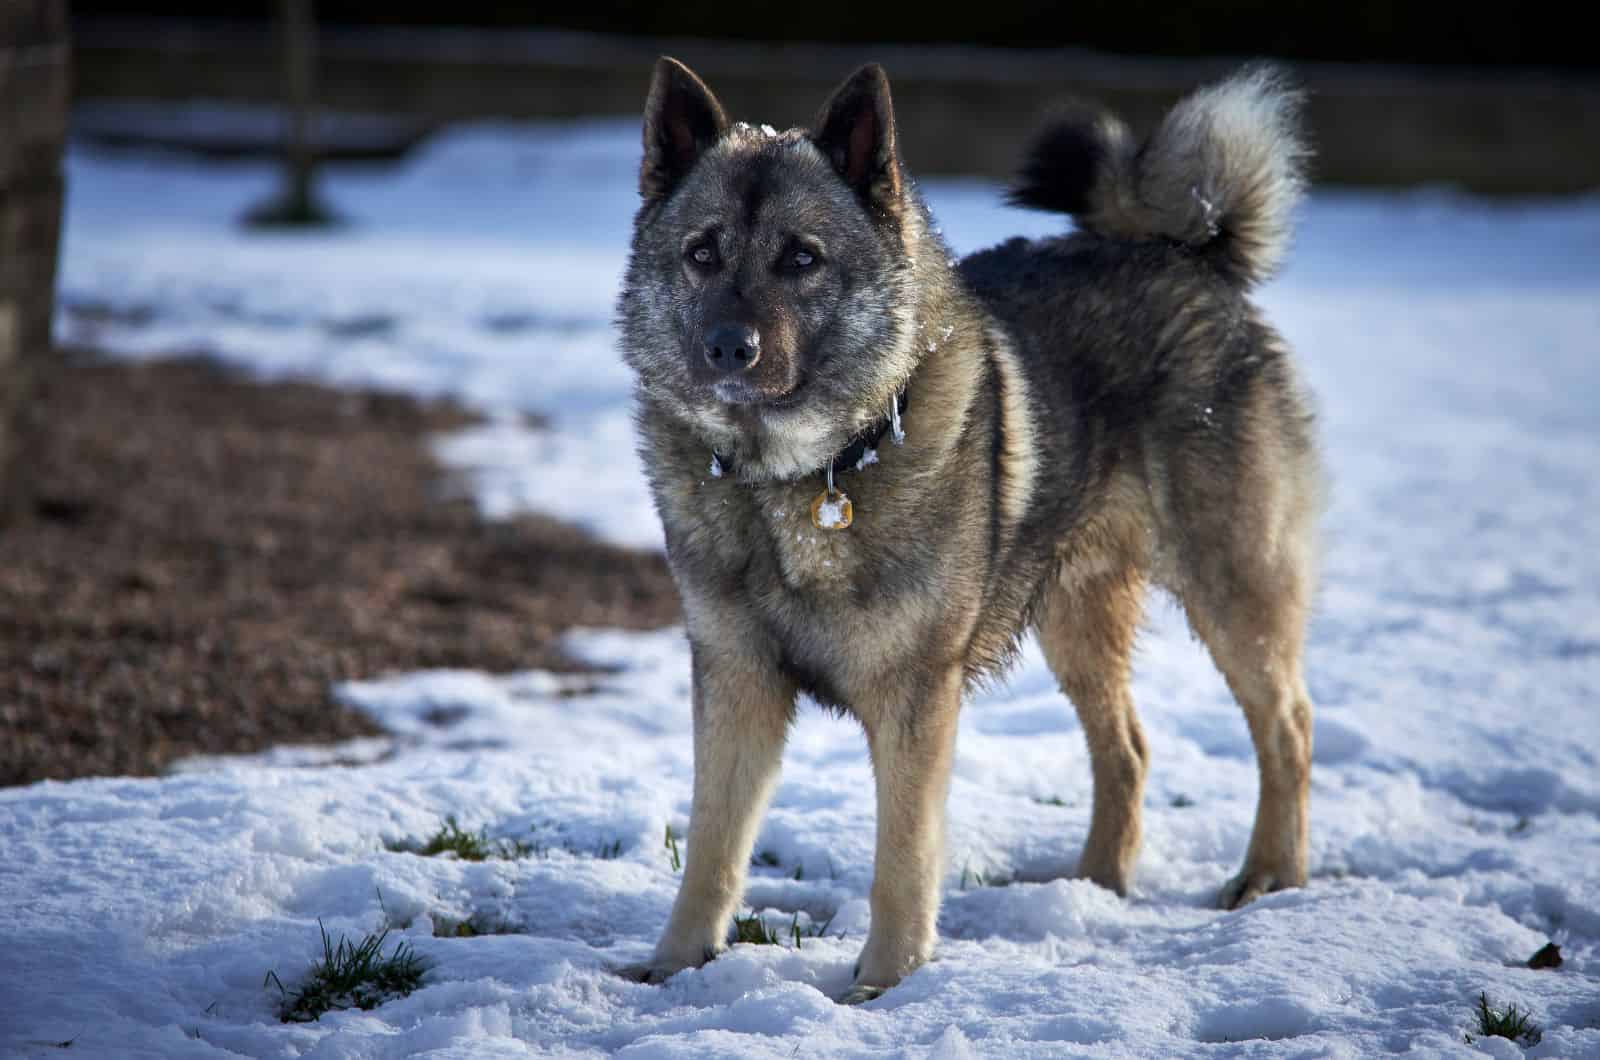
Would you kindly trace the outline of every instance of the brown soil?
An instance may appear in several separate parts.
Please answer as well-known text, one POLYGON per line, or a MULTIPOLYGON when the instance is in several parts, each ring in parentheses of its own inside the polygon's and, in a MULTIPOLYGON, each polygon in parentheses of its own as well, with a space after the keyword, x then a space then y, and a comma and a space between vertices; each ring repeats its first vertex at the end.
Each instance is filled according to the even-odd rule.
POLYGON ((375 732, 373 724, 331 697, 333 682, 420 667, 577 669, 555 644, 558 633, 577 624, 651 628, 677 620, 678 601, 661 556, 600 545, 575 529, 537 517, 487 524, 431 460, 426 435, 469 422, 459 408, 384 394, 244 381, 198 359, 128 365, 67 353, 53 360, 27 410, 0 520, 0 785, 91 775, 156 773, 183 754, 257 751, 273 744, 333 741, 375 732))

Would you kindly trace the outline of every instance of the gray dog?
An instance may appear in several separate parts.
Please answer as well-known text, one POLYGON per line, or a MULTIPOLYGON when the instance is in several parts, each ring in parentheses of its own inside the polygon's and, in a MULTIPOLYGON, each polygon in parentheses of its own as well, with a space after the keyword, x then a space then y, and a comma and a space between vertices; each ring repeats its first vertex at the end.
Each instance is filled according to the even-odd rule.
POLYGON ((1130 656, 1147 584, 1173 592, 1242 706, 1258 756, 1261 797, 1244 867, 1220 892, 1228 908, 1305 881, 1312 714, 1300 664, 1313 586, 1319 474, 1311 415, 1284 345, 1246 295, 1281 262, 1302 183, 1297 96, 1268 68, 1252 68, 1182 100, 1143 144, 1110 114, 1082 105, 1061 112, 1027 155, 1013 201, 1074 216, 1076 233, 1035 243, 1018 238, 955 263, 901 164, 888 82, 879 66, 865 66, 834 92, 811 129, 782 131, 730 123, 714 94, 685 66, 665 57, 656 65, 646 107, 639 208, 619 316, 626 361, 637 371, 640 442, 692 643, 695 776, 686 868, 672 916, 650 962, 624 973, 657 982, 722 950, 800 691, 861 721, 876 776, 877 834, 870 931, 846 1002, 873 998, 929 959, 936 940, 944 808, 963 688, 1004 668, 1030 629, 1079 716, 1092 756, 1094 808, 1078 874, 1125 894, 1134 874, 1148 751, 1129 693, 1130 656))

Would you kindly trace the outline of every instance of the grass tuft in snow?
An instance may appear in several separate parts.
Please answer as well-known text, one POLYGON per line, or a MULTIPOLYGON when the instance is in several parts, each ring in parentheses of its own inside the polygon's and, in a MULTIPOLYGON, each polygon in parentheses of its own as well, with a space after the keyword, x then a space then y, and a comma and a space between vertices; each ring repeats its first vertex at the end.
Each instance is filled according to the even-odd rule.
POLYGON ((457 860, 479 862, 490 859, 509 860, 531 856, 536 848, 528 842, 508 839, 490 840, 486 828, 474 833, 463 830, 454 815, 449 815, 439 829, 420 844, 407 840, 388 845, 391 851, 416 854, 420 856, 452 856, 457 860))
MULTIPOLYGON (((1480 993, 1475 1014, 1478 1022, 1478 1032, 1481 1036, 1506 1038, 1527 1046, 1537 1045, 1542 1039, 1542 1030, 1531 1022, 1531 1013, 1518 1009, 1514 1003, 1509 1005, 1502 1011, 1497 1012, 1491 1005, 1485 993, 1480 993)), ((1469 1033, 1466 1038, 1470 1045, 1473 1038, 1469 1033)))
POLYGON ((1013 881, 1011 877, 997 872, 986 873, 980 870, 973 870, 969 864, 963 867, 960 882, 960 889, 964 891, 977 887, 1005 887, 1010 885, 1013 881))
MULTIPOLYGON (((782 936, 766 924, 760 913, 750 913, 749 916, 733 916, 733 943, 746 942, 753 946, 782 946, 782 936)), ((797 937, 800 932, 800 914, 796 913, 794 924, 789 924, 791 937, 797 937)))
POLYGON ((523 934, 527 930, 504 919, 484 914, 475 913, 465 919, 458 921, 443 917, 433 917, 433 935, 437 938, 472 938, 491 935, 523 934))
POLYGON ((801 948, 803 938, 818 938, 823 937, 835 918, 836 913, 820 924, 813 922, 803 929, 798 924, 798 911, 789 926, 795 949, 801 948))
POLYGON ((781 941, 778 933, 767 925, 757 913, 752 913, 745 917, 735 916, 733 921, 734 931, 733 943, 747 943, 759 945, 780 945, 781 941))
POLYGON ((794 949, 802 948, 804 938, 822 938, 835 917, 830 916, 828 920, 820 924, 810 923, 802 928, 799 919, 800 913, 796 910, 786 931, 780 934, 776 929, 768 925, 758 913, 753 912, 743 917, 736 915, 733 920, 733 943, 747 943, 755 945, 781 945, 786 937, 792 943, 794 949))
POLYGON ((578 858, 593 858, 597 860, 614 860, 620 857, 624 850, 624 841, 620 838, 607 841, 578 840, 569 835, 565 824, 550 819, 533 824, 531 840, 526 844, 531 853, 540 858, 548 858, 552 852, 559 851, 578 858))
POLYGON ((680 871, 682 866, 681 857, 678 842, 679 837, 675 833, 669 823, 665 828, 664 839, 664 846, 669 854, 673 871, 680 871))
POLYGON ((262 985, 275 984, 283 996, 279 1009, 282 1022, 312 1022, 328 1011, 354 1008, 368 1010, 392 999, 406 996, 418 988, 428 967, 408 943, 400 941, 388 956, 381 954, 389 930, 367 935, 356 944, 343 935, 336 944, 318 919, 323 949, 322 960, 313 964, 302 984, 291 995, 274 971, 268 971, 262 985))
MULTIPOLYGON (((781 870, 787 877, 796 881, 803 881, 807 878, 804 861, 796 861, 791 869, 785 869, 781 860, 777 854, 769 850, 763 850, 755 853, 750 862, 752 868, 781 870)), ((837 879, 837 868, 829 857, 827 875, 829 879, 837 879)))
MULTIPOLYGON (((566 838, 549 839, 536 834, 531 840, 511 839, 490 839, 486 827, 474 833, 463 830, 452 814, 438 830, 424 841, 404 840, 388 844, 390 851, 425 856, 444 856, 463 861, 514 860, 531 857, 548 858, 552 851, 559 850, 575 857, 590 857, 600 860, 614 860, 620 857, 624 848, 622 840, 602 841, 589 848, 566 838)), ((563 830, 555 826, 556 833, 563 830)))

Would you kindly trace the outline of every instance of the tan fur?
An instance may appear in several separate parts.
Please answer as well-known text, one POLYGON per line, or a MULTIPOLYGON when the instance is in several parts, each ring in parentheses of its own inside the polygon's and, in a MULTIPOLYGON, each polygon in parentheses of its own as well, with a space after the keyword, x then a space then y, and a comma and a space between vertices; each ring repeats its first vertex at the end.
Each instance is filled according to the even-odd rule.
POLYGON ((869 705, 863 716, 876 780, 878 815, 871 907, 871 927, 858 964, 855 985, 843 1000, 851 1003, 872 998, 930 959, 935 944, 940 881, 943 871, 944 809, 954 752, 962 682, 961 668, 954 666, 928 688, 889 687, 879 701, 869 705))
POLYGON ((1009 338, 999 328, 990 328, 990 334, 1002 405, 1002 436, 1004 445, 999 496, 1003 532, 1008 535, 1018 525, 1033 495, 1038 468, 1037 439, 1026 376, 1020 366, 1009 338))
MULTIPOLYGON (((650 964, 623 971, 637 978, 658 981, 679 968, 699 965, 724 946, 727 925, 742 898, 748 862, 760 820, 776 784, 787 727, 794 713, 795 687, 764 662, 729 652, 697 658, 694 688, 694 788, 683 880, 669 921, 650 964)), ((689 605, 689 625, 702 637, 726 636, 737 631, 719 627, 726 620, 713 609, 689 605)))
POLYGON ((1141 804, 1148 754, 1129 690, 1131 652, 1148 580, 1157 579, 1176 595, 1246 715, 1262 776, 1257 818, 1243 869, 1220 891, 1219 904, 1232 909, 1272 890, 1303 885, 1306 879, 1312 708, 1302 677, 1300 659, 1313 576, 1309 528, 1321 505, 1317 478, 1297 457, 1263 435, 1263 467, 1234 485, 1240 507, 1258 521, 1247 538, 1231 534, 1221 525, 1182 525, 1160 499, 1174 470, 1157 463, 1146 490, 1125 480, 1106 491, 1107 507, 1072 536, 1061 551, 1059 577, 1042 598, 1035 628, 1048 663, 1078 713, 1090 752, 1094 784, 1093 817, 1077 874, 1125 895, 1130 885, 1141 834, 1141 804), (1211 565, 1187 561, 1173 543, 1184 536, 1231 545, 1232 552, 1211 565))
POLYGON ((1131 650, 1141 610, 1143 580, 1130 565, 1114 572, 1095 573, 1083 578, 1064 576, 1047 594, 1037 629, 1043 652, 1062 689, 1075 706, 1090 750, 1094 792, 1091 824, 1077 873, 1124 896, 1130 888, 1141 835, 1141 803, 1149 755, 1129 691, 1131 650))
POLYGON ((1245 714, 1257 756, 1260 778, 1257 815, 1243 869, 1221 891, 1220 904, 1231 909, 1268 891, 1304 885, 1307 877, 1309 794, 1312 741, 1312 708, 1302 675, 1301 658, 1315 575, 1311 527, 1322 506, 1321 479, 1304 454, 1292 450, 1267 427, 1268 418, 1262 411, 1252 418, 1251 446, 1260 458, 1230 485, 1237 496, 1236 509, 1252 520, 1252 535, 1229 534, 1221 524, 1190 526, 1188 532, 1224 546, 1207 562, 1187 565, 1176 588, 1193 628, 1207 648, 1245 714))

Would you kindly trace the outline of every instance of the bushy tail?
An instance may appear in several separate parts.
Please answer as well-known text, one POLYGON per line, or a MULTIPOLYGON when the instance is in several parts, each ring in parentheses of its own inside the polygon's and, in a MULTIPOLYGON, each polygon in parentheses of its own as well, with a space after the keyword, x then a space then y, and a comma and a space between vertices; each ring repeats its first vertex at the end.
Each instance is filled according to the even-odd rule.
POLYGON ((1271 66, 1250 66, 1222 82, 1197 90, 1177 104, 1142 146, 1120 120, 1099 107, 1077 102, 1062 109, 1033 142, 1009 197, 1016 204, 1073 215, 1080 226, 1109 237, 1133 239, 1167 238, 1201 250, 1240 285, 1250 286, 1272 275, 1286 253, 1293 211, 1305 191, 1304 164, 1310 154, 1298 127, 1302 94, 1271 66))

